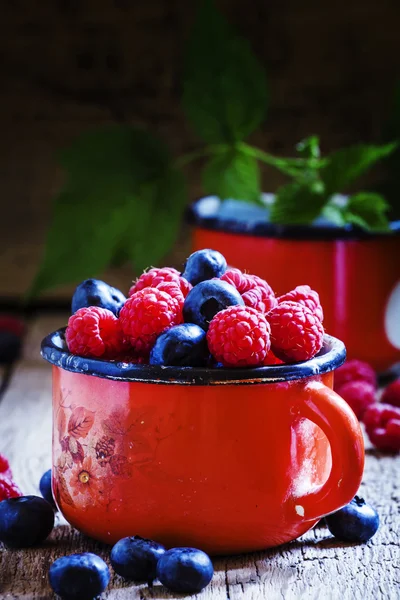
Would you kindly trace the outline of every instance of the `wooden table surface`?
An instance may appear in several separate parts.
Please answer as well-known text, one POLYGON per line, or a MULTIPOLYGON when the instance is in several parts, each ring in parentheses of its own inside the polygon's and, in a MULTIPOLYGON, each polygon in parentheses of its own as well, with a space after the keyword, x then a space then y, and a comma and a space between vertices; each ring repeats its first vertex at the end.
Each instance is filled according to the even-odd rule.
MULTIPOLYGON (((360 493, 380 512, 381 526, 376 536, 365 545, 345 545, 334 540, 325 527, 317 527, 296 541, 273 550, 241 556, 217 558, 214 562, 215 574, 210 586, 194 598, 205 600, 326 600, 391 600, 400 599, 400 458, 375 451, 367 443, 365 475, 360 493)), ((65 323, 66 316, 58 314, 37 317, 31 321, 26 339, 22 359, 12 369, 7 387, 0 401, 0 452, 6 453, 11 462, 16 480, 25 494, 38 494, 38 484, 40 477, 51 465, 51 367, 40 358, 39 347, 41 337, 65 323)), ((108 561, 109 549, 81 535, 58 517, 56 526, 46 543, 39 548, 19 551, 7 550, 0 544, 0 599, 48 600, 55 597, 47 583, 47 572, 52 561, 64 554, 83 551, 94 551, 108 561)), ((155 598, 166 599, 175 597, 158 584, 151 589, 144 585, 136 585, 113 574, 110 585, 101 598, 114 600, 155 598)), ((0 371, 0 381, 4 374, 0 371)))

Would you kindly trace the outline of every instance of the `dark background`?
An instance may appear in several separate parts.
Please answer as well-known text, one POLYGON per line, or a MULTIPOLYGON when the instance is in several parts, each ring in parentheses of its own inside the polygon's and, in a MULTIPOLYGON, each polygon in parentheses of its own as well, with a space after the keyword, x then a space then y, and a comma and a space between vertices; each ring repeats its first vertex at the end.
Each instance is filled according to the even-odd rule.
MULTIPOLYGON (((144 126, 163 138, 176 154, 192 149, 197 142, 185 120, 180 106, 182 71, 185 45, 197 4, 186 0, 3 0, 1 6, 0 67, 1 71, 0 152, 0 192, 1 204, 0 237, 0 296, 13 296, 25 290, 37 268, 50 215, 51 198, 61 184, 62 176, 55 159, 55 151, 87 128, 119 120, 144 126)), ((312 133, 320 134, 323 151, 328 151, 355 142, 380 142, 383 125, 387 122, 395 86, 400 77, 400 56, 399 47, 400 11, 398 0, 274 0, 222 0, 217 4, 248 40, 268 72, 271 97, 267 120, 252 141, 266 150, 289 155, 296 141, 312 133)), ((191 199, 202 193, 195 166, 189 171, 191 199)), ((132 276, 129 268, 111 275, 111 282, 122 281, 124 290, 132 276)), ((264 185, 265 191, 273 191, 278 183, 276 175, 266 171, 264 185)), ((183 259, 189 247, 185 234, 174 256, 183 259)), ((371 181, 381 176, 375 171, 371 181)))

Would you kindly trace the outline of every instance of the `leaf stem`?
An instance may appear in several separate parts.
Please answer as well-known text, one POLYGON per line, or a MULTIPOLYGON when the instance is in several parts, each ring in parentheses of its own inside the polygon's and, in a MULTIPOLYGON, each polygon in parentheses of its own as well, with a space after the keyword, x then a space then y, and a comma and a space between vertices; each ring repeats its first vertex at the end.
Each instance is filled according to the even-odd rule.
POLYGON ((243 152, 267 164, 276 168, 289 175, 294 175, 299 174, 299 171, 309 168, 317 169, 320 168, 326 164, 325 159, 309 158, 287 158, 274 156, 258 148, 242 142, 238 146, 241 150, 243 152))
POLYGON ((192 162, 201 158, 208 157, 211 153, 211 149, 208 147, 204 147, 192 152, 184 154, 176 159, 174 164, 175 168, 180 169, 186 166, 192 162))

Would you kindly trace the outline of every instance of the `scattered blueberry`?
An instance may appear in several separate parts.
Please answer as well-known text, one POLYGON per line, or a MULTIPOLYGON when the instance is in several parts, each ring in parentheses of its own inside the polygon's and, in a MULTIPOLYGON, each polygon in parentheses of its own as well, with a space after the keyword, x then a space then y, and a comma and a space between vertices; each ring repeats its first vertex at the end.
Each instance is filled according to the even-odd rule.
POLYGON ((325 518, 326 525, 331 533, 339 540, 347 542, 360 543, 364 543, 374 536, 378 529, 379 525, 379 516, 377 512, 360 497, 356 496, 351 502, 343 508, 325 518))
POLYGON ((192 323, 185 323, 171 328, 158 337, 150 355, 149 364, 180 366, 205 366, 209 358, 209 354, 205 331, 197 325, 192 323))
POLYGON ((113 546, 110 557, 112 566, 116 573, 127 579, 138 581, 144 581, 150 583, 157 577, 157 564, 160 558, 165 552, 165 547, 156 542, 142 538, 138 536, 127 537, 120 540, 113 546))
POLYGON ((73 314, 80 308, 91 306, 96 306, 108 309, 116 315, 118 315, 119 311, 125 302, 126 300, 125 296, 117 289, 110 286, 106 283, 100 280, 93 279, 89 279, 80 283, 75 290, 72 300, 72 305, 71 309, 73 314))
POLYGON ((51 482, 52 478, 52 470, 50 469, 44 473, 40 480, 39 486, 40 492, 44 499, 48 502, 55 508, 57 508, 53 497, 52 490, 51 482))
POLYGON ((0 331, 0 364, 7 364, 11 363, 19 358, 21 350, 22 345, 20 337, 16 336, 13 332, 7 331, 0 331))
POLYGON ((220 252, 209 249, 204 249, 195 252, 188 257, 182 276, 194 286, 203 281, 211 279, 214 277, 220 277, 227 270, 227 263, 225 257, 220 252))
POLYGON ((194 548, 174 548, 164 553, 158 562, 157 569, 157 577, 164 586, 170 590, 177 593, 195 593, 199 592, 210 583, 214 572, 212 563, 208 555, 202 551, 194 548))
POLYGON ((107 586, 110 580, 110 573, 107 564, 98 556, 92 553, 83 553, 64 556, 54 561, 49 570, 49 581, 52 588, 63 600, 92 600, 102 593, 107 586))
POLYGON ((239 292, 232 285, 222 280, 217 279, 209 281, 204 281, 198 284, 190 291, 185 300, 183 307, 183 315, 185 323, 195 323, 207 332, 210 322, 216 313, 232 305, 240 305, 244 306, 244 302, 239 292))
POLYGON ((11 363, 19 358, 22 345, 22 339, 25 327, 24 322, 19 318, 15 316, 6 314, 0 314, 0 363, 11 363))
POLYGON ((52 507, 47 501, 40 497, 36 496, 24 496, 20 497, 7 499, 0 502, 0 541, 9 547, 16 548, 30 547, 41 543, 48 537, 54 526, 54 512, 52 507))

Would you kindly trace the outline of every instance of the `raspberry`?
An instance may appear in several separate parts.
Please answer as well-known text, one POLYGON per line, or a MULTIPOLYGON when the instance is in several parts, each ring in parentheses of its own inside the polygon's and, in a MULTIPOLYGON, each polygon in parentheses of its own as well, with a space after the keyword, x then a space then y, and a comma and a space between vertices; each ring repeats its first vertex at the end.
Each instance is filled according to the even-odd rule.
POLYGON ((390 451, 400 451, 400 408, 388 404, 376 403, 369 407, 364 414, 364 422, 368 436, 374 446, 381 450, 390 451))
POLYGON ((271 349, 270 349, 265 358, 262 364, 265 366, 279 365, 283 364, 283 361, 276 357, 272 351, 271 349))
POLYGON ((388 385, 383 392, 381 399, 383 403, 389 404, 400 408, 400 379, 397 380, 388 385))
POLYGON ((274 307, 277 302, 274 294, 268 283, 257 276, 249 274, 246 274, 235 268, 230 268, 219 278, 234 286, 239 292, 241 294, 246 306, 254 308, 264 313, 266 313, 274 307))
POLYGON ((374 370, 368 363, 355 359, 347 361, 335 371, 334 378, 334 387, 336 391, 344 384, 351 381, 364 381, 370 383, 376 390, 377 386, 377 378, 374 370))
POLYGON ((253 308, 234 305, 217 313, 211 321, 207 334, 207 340, 210 352, 216 360, 226 366, 234 367, 243 366, 256 366, 262 364, 270 348, 270 327, 264 315, 253 308))
POLYGON ((129 296, 132 296, 136 292, 148 287, 156 287, 163 282, 176 282, 179 286, 184 297, 186 297, 192 286, 187 280, 180 276, 180 272, 175 269, 170 267, 166 267, 162 268, 153 268, 148 271, 143 273, 131 287, 129 291, 129 296))
POLYGON ((8 315, 0 315, 0 331, 6 331, 12 333, 18 337, 22 337, 24 333, 25 329, 25 325, 23 321, 19 318, 8 315))
POLYGON ((8 477, 0 476, 0 502, 6 499, 23 496, 17 485, 8 477))
POLYGON ((146 287, 132 295, 125 303, 120 312, 120 321, 123 332, 128 338, 135 351, 142 355, 148 354, 159 335, 169 328, 182 322, 182 312, 178 309, 176 300, 167 293, 156 288, 150 287, 146 287))
POLYGON ((268 313, 267 318, 271 327, 271 346, 272 350, 276 356, 285 362, 295 362, 308 360, 317 354, 322 347, 323 341, 324 329, 320 321, 312 311, 302 304, 291 302, 282 302, 275 307, 268 313))
POLYGON ((82 356, 112 358, 122 351, 124 346, 123 341, 123 336, 119 321, 110 310, 99 307, 90 306, 79 309, 69 319, 65 335, 68 348, 71 353, 82 356))
POLYGON ((178 310, 182 311, 185 298, 180 287, 179 283, 175 281, 164 281, 154 286, 158 289, 169 294, 172 298, 176 301, 178 310))
POLYGON ((10 466, 8 460, 4 455, 0 454, 0 474, 5 473, 11 473, 10 468, 10 466))
POLYGON ((137 354, 134 350, 129 343, 129 351, 128 349, 119 354, 115 356, 114 361, 121 362, 135 364, 148 364, 147 357, 137 354))
POLYGON ((305 306, 311 310, 317 317, 323 323, 323 310, 320 301, 319 294, 315 291, 308 285, 301 285, 296 287, 291 291, 285 294, 278 298, 278 303, 290 301, 297 302, 305 306))
POLYGON ((368 382, 360 380, 356 381, 350 381, 345 383, 337 389, 335 388, 337 392, 349 405, 359 420, 362 420, 364 414, 369 405, 376 403, 375 388, 368 382))

